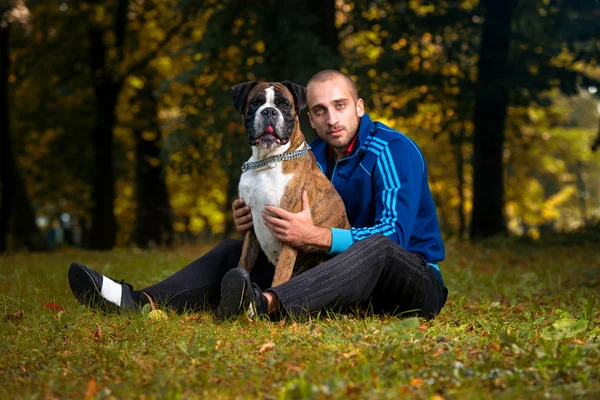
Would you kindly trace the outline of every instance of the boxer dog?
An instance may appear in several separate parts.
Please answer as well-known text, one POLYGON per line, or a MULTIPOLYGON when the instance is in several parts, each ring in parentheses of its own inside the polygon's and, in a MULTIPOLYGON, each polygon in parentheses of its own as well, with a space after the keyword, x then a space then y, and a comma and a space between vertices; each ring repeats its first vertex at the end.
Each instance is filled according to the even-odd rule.
POLYGON ((311 246, 295 248, 274 238, 270 230, 265 226, 261 213, 266 205, 278 206, 290 212, 297 213, 302 210, 302 192, 307 192, 312 218, 315 225, 320 227, 349 229, 344 203, 332 184, 321 171, 301 131, 298 117, 300 112, 306 105, 306 88, 288 81, 278 82, 252 82, 239 83, 231 88, 234 106, 241 112, 253 156, 243 165, 238 189, 240 196, 251 209, 254 227, 246 234, 238 267, 251 271, 261 249, 275 268, 272 287, 290 280, 293 272, 298 273, 315 266, 327 259, 327 255, 311 246))

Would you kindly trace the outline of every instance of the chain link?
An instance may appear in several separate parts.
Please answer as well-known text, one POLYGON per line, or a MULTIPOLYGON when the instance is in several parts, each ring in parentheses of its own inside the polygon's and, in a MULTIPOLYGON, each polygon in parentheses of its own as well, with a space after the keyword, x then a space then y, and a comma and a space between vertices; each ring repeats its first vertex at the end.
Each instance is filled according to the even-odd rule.
POLYGON ((265 158, 265 159, 253 162, 244 162, 241 168, 243 173, 249 170, 259 169, 269 165, 283 161, 290 160, 302 157, 307 154, 307 153, 311 148, 307 143, 306 147, 299 150, 296 150, 290 153, 284 153, 276 156, 265 158))

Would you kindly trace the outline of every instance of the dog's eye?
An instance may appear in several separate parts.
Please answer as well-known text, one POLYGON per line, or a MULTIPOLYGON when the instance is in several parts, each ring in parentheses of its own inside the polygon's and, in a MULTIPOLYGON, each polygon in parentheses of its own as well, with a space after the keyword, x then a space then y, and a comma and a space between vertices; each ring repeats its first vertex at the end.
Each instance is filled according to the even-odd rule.
POLYGON ((287 102, 283 101, 282 100, 279 104, 280 108, 284 109, 284 110, 288 108, 290 106, 287 102))
POLYGON ((260 103, 259 100, 255 100, 251 102, 251 106, 254 107, 258 107, 260 103))

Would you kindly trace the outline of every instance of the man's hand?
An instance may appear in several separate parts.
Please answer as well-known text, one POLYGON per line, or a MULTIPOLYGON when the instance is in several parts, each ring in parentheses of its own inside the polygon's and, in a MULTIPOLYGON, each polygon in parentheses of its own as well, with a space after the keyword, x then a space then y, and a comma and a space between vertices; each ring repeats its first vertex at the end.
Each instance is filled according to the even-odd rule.
POLYGON ((245 235, 253 226, 251 210, 249 206, 246 205, 243 199, 240 198, 235 200, 232 204, 233 217, 237 230, 241 235, 245 235))
POLYGON ((269 228, 276 239, 289 244, 294 247, 313 246, 319 247, 324 251, 329 251, 331 247, 331 230, 315 226, 312 219, 307 193, 304 191, 302 195, 302 211, 296 214, 275 206, 266 206, 262 214, 265 225, 269 228))

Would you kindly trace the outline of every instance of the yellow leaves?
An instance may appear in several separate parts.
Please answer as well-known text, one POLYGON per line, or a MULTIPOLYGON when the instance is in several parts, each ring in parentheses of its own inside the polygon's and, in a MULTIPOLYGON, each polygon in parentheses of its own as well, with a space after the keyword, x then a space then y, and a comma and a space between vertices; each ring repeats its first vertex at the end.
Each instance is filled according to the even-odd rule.
POLYGON ((393 50, 397 51, 402 49, 407 46, 408 41, 404 38, 402 38, 400 39, 392 45, 393 50))
POLYGON ((479 0, 466 0, 462 2, 461 1, 460 7, 467 11, 471 11, 474 8, 479 4, 479 0))
POLYGON ((430 44, 432 40, 433 37, 431 33, 427 32, 425 33, 424 33, 421 40, 423 44, 430 44))
POLYGON ((361 31, 354 34, 350 39, 350 47, 356 52, 358 57, 366 58, 370 61, 376 61, 383 52, 383 49, 380 45, 382 41, 380 35, 373 31, 361 31))
POLYGON ((445 63, 442 68, 442 74, 446 76, 456 76, 460 75, 460 70, 458 66, 454 63, 445 63))
POLYGON ((99 22, 103 22, 106 17, 106 11, 105 6, 101 5, 97 5, 95 6, 94 6, 92 11, 91 16, 92 21, 99 22))
POLYGON ((567 185, 558 192, 552 195, 546 200, 542 206, 541 213, 542 217, 547 220, 551 220, 558 219, 561 215, 561 211, 559 207, 565 203, 569 200, 575 195, 576 191, 575 185, 567 185))
POLYGON ((157 139, 157 133, 153 131, 143 131, 141 135, 142 140, 147 141, 153 141, 157 139))
POLYGON ((531 75, 538 75, 539 73, 539 65, 533 64, 529 64, 527 67, 528 70, 531 75))
POLYGON ((173 62, 172 58, 165 56, 162 56, 155 58, 152 62, 153 67, 159 70, 159 72, 167 76, 172 72, 173 68, 173 62))
POLYGON ((435 5, 428 2, 426 2, 422 0, 410 0, 409 3, 409 7, 419 16, 425 16, 428 14, 435 12, 435 5), (428 3, 426 4, 423 3, 428 3))
POLYGON ((138 89, 138 90, 143 88, 144 86, 144 80, 139 77, 135 76, 130 76, 128 79, 128 83, 135 88, 138 89))
POLYGON ((260 54, 264 53, 264 52, 266 48, 264 41, 260 40, 256 42, 255 42, 253 46, 252 46, 254 50, 258 52, 260 54))
POLYGON ((201 232, 205 227, 206 223, 204 219, 197 216, 190 217, 190 221, 188 225, 188 229, 192 232, 197 233, 201 232))

